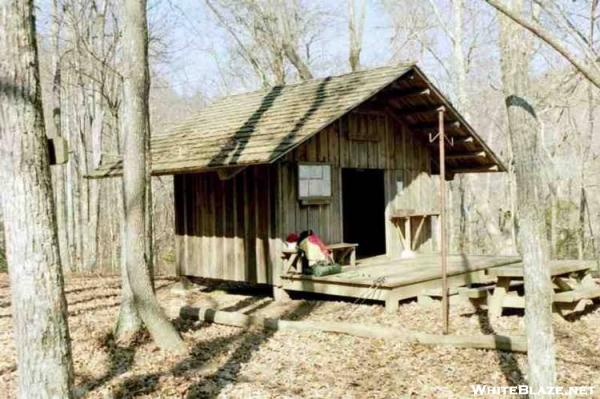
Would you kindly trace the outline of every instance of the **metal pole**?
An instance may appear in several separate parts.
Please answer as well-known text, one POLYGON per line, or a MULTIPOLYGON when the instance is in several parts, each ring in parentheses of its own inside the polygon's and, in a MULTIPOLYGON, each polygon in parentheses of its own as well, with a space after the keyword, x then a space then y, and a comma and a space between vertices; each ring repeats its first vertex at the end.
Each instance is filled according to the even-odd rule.
POLYGON ((439 132, 438 131, 439 150, 439 158, 440 178, 439 187, 440 209, 440 222, 441 260, 442 282, 442 298, 443 334, 449 334, 449 306, 448 289, 447 266, 447 255, 448 250, 447 245, 446 210, 446 182, 445 159, 445 142, 444 119, 445 108, 441 106, 438 110, 439 132))

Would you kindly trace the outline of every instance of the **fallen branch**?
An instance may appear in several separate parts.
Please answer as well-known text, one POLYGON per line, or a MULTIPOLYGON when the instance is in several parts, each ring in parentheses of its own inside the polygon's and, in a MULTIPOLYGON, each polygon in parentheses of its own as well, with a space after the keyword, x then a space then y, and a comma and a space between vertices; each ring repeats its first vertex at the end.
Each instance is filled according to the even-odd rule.
POLYGON ((304 331, 325 332, 345 334, 359 337, 397 340, 403 342, 427 345, 447 345, 465 348, 472 348, 496 350, 527 353, 525 337, 521 336, 516 337, 496 335, 440 335, 417 332, 403 331, 394 328, 378 325, 370 325, 342 322, 320 321, 290 321, 245 314, 236 312, 218 311, 214 309, 184 306, 180 311, 180 316, 184 318, 243 328, 257 327, 271 330, 290 331, 304 331))

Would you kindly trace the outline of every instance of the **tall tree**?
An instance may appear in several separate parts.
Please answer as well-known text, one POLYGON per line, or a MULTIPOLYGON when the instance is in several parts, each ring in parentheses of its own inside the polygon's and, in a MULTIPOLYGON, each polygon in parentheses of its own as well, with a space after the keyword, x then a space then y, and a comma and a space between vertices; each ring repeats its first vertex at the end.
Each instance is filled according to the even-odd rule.
POLYGON ((309 63, 309 57, 311 42, 309 38, 315 30, 320 29, 319 23, 323 23, 321 14, 316 12, 297 0, 291 1, 270 0, 258 2, 251 0, 230 1, 226 0, 205 0, 207 7, 216 18, 219 24, 228 32, 235 44, 236 51, 252 68, 264 87, 286 84, 286 60, 294 67, 300 80, 308 80, 313 78, 309 63), (306 47, 306 58, 299 50, 306 47))
MULTIPOLYGON (((584 55, 583 59, 577 56, 575 52, 570 50, 569 45, 562 42, 537 22, 534 20, 515 11, 498 0, 484 0, 508 18, 529 31, 555 50, 588 80, 598 88, 600 88, 600 62, 598 62, 598 54, 585 48, 581 49, 584 55)), ((591 3, 597 3, 595 0, 591 3)), ((544 2, 538 2, 540 5, 544 2)))
POLYGON ((49 163, 49 156, 42 109, 33 7, 32 0, 8 0, 0 2, 0 87, 0 176, 4 185, 1 190, 11 291, 13 320, 18 369, 18 398, 71 398, 72 368, 70 341, 67 320, 67 307, 64 294, 49 163))
POLYGON ((360 57, 362 49, 362 40, 366 10, 366 0, 358 0, 358 7, 356 7, 355 0, 348 0, 348 17, 349 39, 349 57, 348 59, 352 73, 357 71, 361 68, 360 57), (356 9, 356 8, 358 8, 358 13, 356 9))
POLYGON ((149 114, 148 101, 150 81, 148 63, 148 33, 145 0, 124 0, 123 5, 123 92, 122 131, 124 135, 123 164, 123 175, 125 218, 125 236, 128 245, 124 249, 127 275, 133 296, 133 300, 140 316, 155 341, 161 348, 180 353, 185 352, 186 346, 160 306, 154 294, 151 273, 151 255, 146 244, 147 224, 149 220, 146 213, 147 187, 150 183, 148 172, 147 151, 149 147, 149 114))
POLYGON ((119 211, 122 221, 120 234, 122 243, 121 244, 120 268, 121 276, 121 296, 119 313, 115 329, 115 336, 118 341, 125 343, 130 342, 142 328, 142 321, 135 305, 134 297, 131 286, 129 282, 129 276, 127 268, 127 261, 126 257, 128 245, 125 232, 125 207, 123 194, 121 194, 119 204, 119 211))
MULTIPOLYGON (((61 114, 61 69, 60 38, 63 21, 63 16, 59 8, 58 0, 52 0, 52 7, 51 42, 52 59, 52 63, 51 67, 52 71, 52 123, 54 127, 54 137, 61 137, 62 133, 61 114)), ((62 267, 68 270, 70 257, 68 255, 68 240, 66 228, 66 201, 64 182, 65 169, 63 165, 59 165, 53 169, 53 185, 55 197, 58 234, 59 240, 59 247, 62 267)))
MULTIPOLYGON (((518 245, 523 261, 526 311, 525 317, 528 351, 529 384, 534 391, 556 385, 554 338, 552 324, 552 302, 553 290, 548 262, 549 259, 542 202, 541 149, 541 140, 540 127, 534 107, 527 99, 530 92, 529 70, 531 53, 530 44, 530 36, 520 27, 502 16, 501 21, 501 64, 504 95, 508 115, 509 133, 513 151, 517 192, 517 201, 518 245)), ((518 14, 524 12, 523 0, 512 0, 511 9, 518 14)))
POLYGON ((299 14, 301 11, 298 2, 278 2, 279 7, 270 7, 273 12, 273 19, 279 23, 280 27, 280 33, 281 46, 286 57, 295 68, 301 80, 311 80, 313 76, 307 63, 300 55, 297 50, 298 46, 298 37, 299 33, 298 22, 301 18, 299 14))

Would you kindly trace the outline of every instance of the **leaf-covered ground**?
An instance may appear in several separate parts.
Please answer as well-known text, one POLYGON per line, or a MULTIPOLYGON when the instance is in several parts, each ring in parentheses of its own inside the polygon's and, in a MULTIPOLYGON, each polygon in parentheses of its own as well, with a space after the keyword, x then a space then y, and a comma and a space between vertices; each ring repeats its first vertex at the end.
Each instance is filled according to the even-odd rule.
MULTIPOLYGON (((189 355, 175 357, 161 351, 145 336, 129 347, 118 346, 110 333, 119 309, 119 277, 72 277, 67 278, 66 285, 76 376, 76 396, 90 398, 117 398, 128 397, 171 398, 457 398, 473 397, 472 384, 517 385, 526 379, 526 356, 500 352, 446 347, 432 347, 322 333, 245 331, 238 328, 184 321, 177 318, 179 308, 184 304, 208 306, 223 309, 295 319, 365 322, 435 333, 440 331, 440 306, 423 306, 413 302, 403 304, 397 314, 389 316, 380 304, 358 304, 303 297, 284 304, 273 302, 266 292, 228 285, 199 285, 187 292, 180 290, 172 279, 158 278, 157 283, 160 300, 181 331, 190 349, 189 355)), ((555 315, 555 334, 557 338, 559 385, 595 385, 600 398, 600 309, 592 305, 580 317, 567 321, 555 315)), ((490 324, 484 311, 477 311, 470 304, 458 301, 451 306, 452 331, 457 334, 495 333, 506 334, 523 334, 523 318, 520 314, 508 315, 490 324)), ((16 376, 14 345, 12 339, 10 298, 6 274, 0 274, 0 377, 3 395, 13 396, 16 376)))

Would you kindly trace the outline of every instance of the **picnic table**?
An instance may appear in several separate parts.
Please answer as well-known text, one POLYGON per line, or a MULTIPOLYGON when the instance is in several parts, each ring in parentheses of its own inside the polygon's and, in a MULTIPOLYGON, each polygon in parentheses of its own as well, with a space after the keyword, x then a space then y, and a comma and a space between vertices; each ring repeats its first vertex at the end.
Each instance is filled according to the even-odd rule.
MULTIPOLYGON (((592 262, 561 260, 550 262, 551 276, 555 291, 553 299, 555 310, 564 315, 570 312, 575 312, 583 310, 589 301, 600 297, 600 286, 596 283, 591 274, 592 262)), ((518 263, 491 269, 489 271, 489 276, 498 278, 491 294, 488 298, 488 313, 492 316, 500 316, 504 308, 525 308, 524 296, 520 294, 518 290, 510 290, 518 287, 523 286, 523 268, 522 263, 518 263)))

